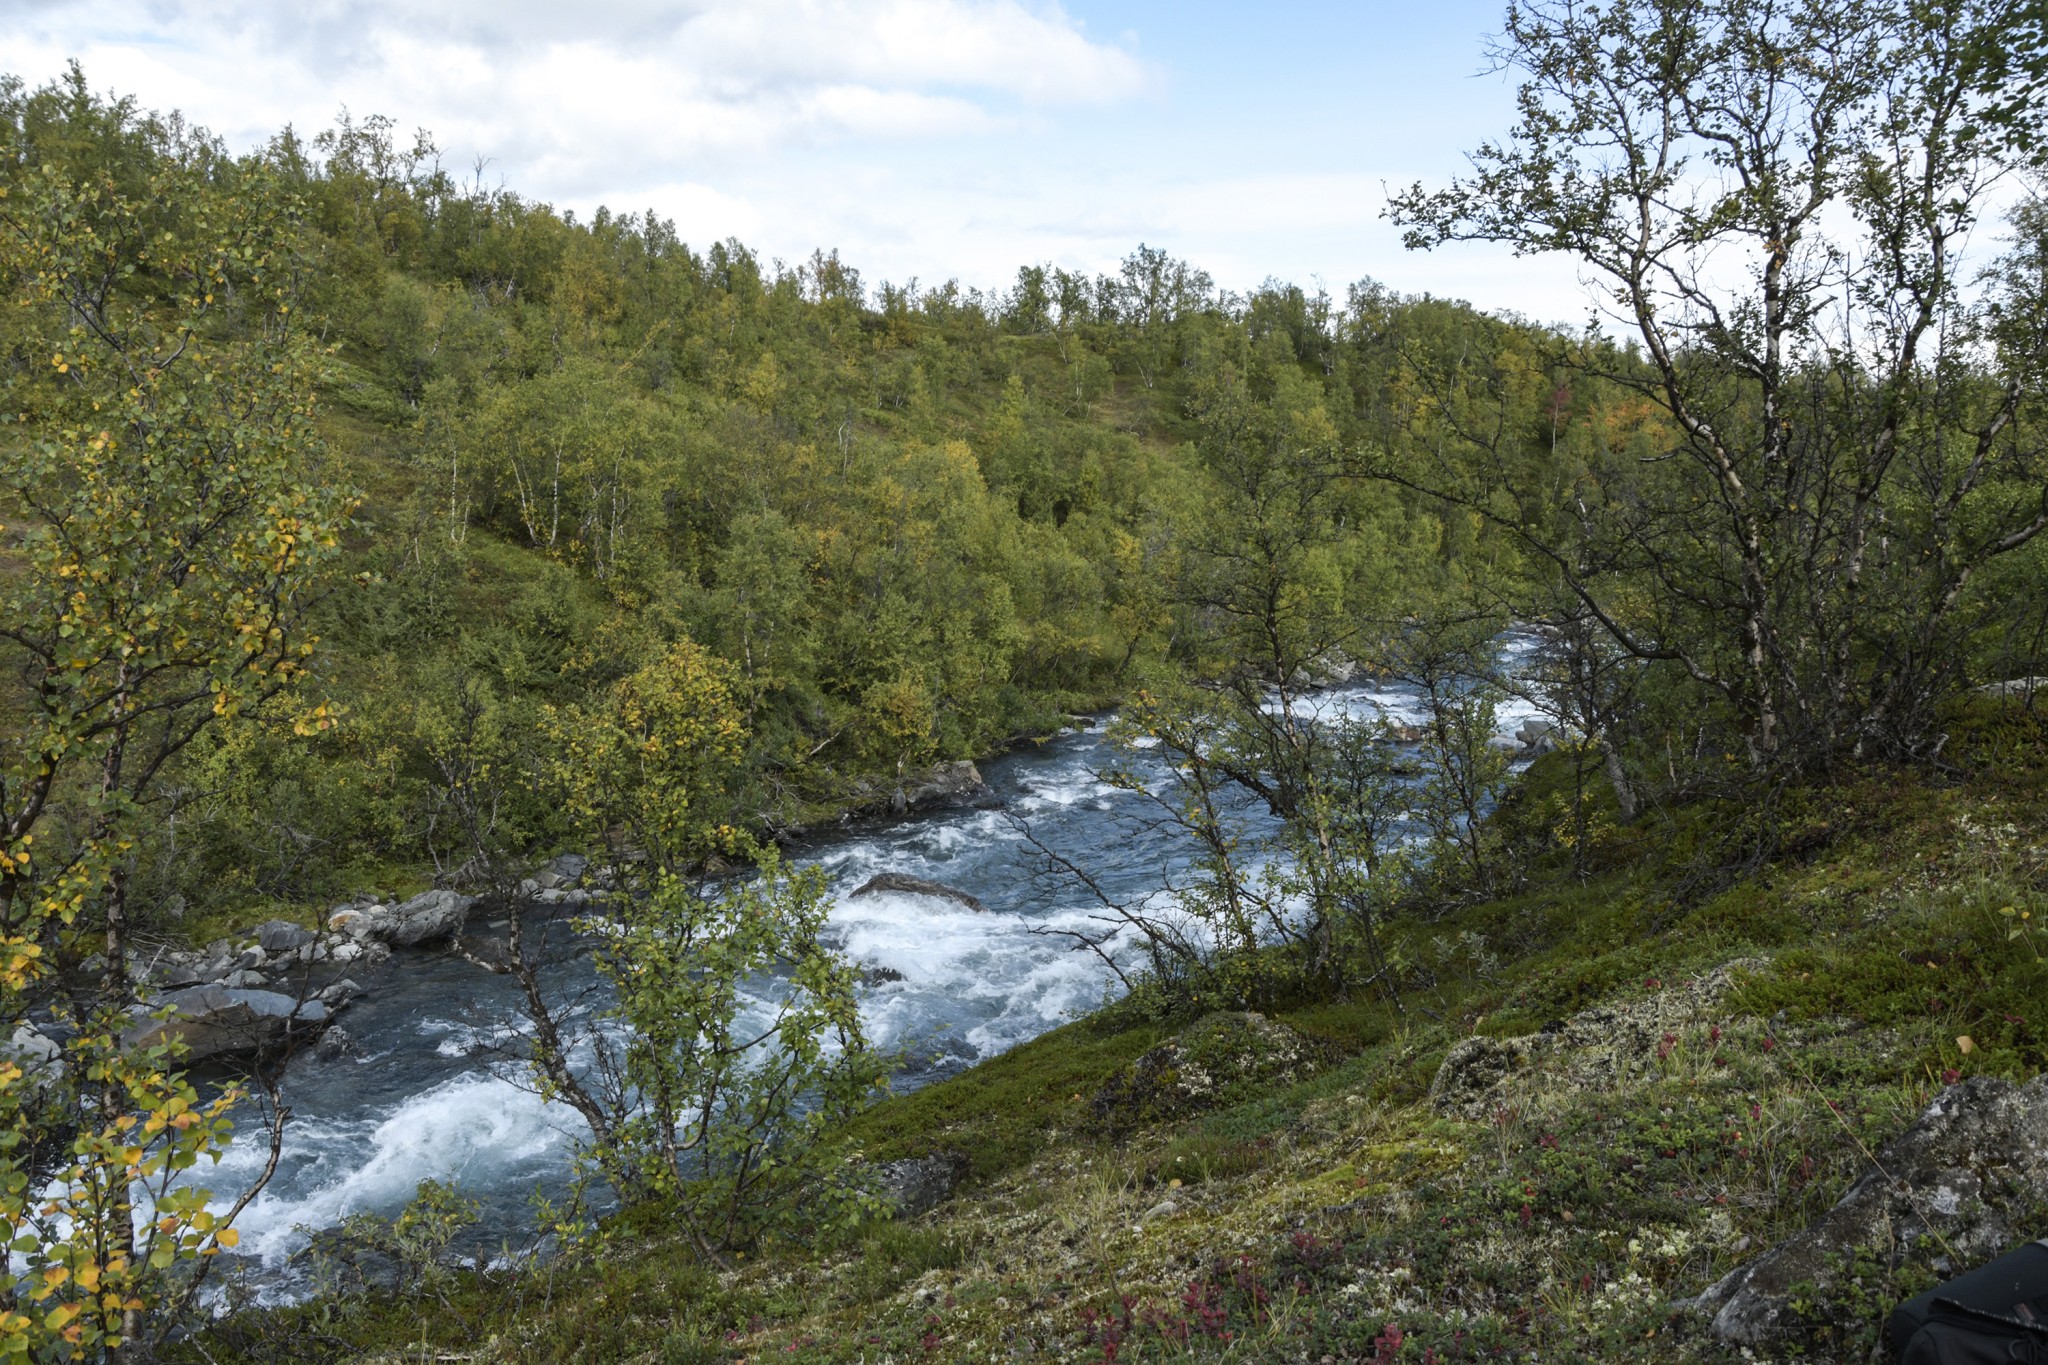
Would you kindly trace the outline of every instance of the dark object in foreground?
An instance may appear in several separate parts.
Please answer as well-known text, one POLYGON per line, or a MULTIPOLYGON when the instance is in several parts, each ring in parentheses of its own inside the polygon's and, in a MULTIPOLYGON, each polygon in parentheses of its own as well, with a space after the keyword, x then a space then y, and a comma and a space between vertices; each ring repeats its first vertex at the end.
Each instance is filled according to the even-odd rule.
POLYGON ((892 873, 883 873, 872 878, 850 894, 854 897, 887 892, 928 896, 955 901, 978 913, 987 913, 987 907, 977 898, 967 892, 925 879, 892 873))
POLYGON ((2048 1238, 2023 1246, 1903 1303, 1892 1315, 1889 1329, 1893 1347, 1904 1365, 1989 1365, 1993 1362, 2048 1361, 2048 1238))

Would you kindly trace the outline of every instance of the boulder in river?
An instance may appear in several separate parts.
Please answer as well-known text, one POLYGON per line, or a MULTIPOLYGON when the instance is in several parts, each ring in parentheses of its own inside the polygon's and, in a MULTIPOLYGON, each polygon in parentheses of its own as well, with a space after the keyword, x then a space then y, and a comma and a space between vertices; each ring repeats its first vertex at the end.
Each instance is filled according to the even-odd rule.
POLYGON ((902 814, 910 811, 962 806, 984 806, 997 804, 997 799, 987 786, 977 768, 971 761, 940 763, 921 773, 906 778, 891 797, 890 808, 893 813, 902 814))
POLYGON ((279 992, 206 986, 171 992, 157 1004, 170 1012, 167 1017, 146 1019, 123 1034, 124 1048, 139 1049, 182 1040, 187 1048, 185 1060, 194 1061, 219 1054, 260 1051, 276 1046, 296 1029, 316 1029, 326 1024, 331 1012, 318 1001, 300 1001, 279 992))
POLYGON ((347 906, 336 911, 329 921, 329 928, 357 939, 365 939, 393 946, 413 946, 450 937, 461 929, 474 899, 446 889, 431 890, 398 905, 347 906))
POLYGON ((980 900, 969 893, 935 881, 895 873, 883 873, 872 878, 850 894, 854 897, 885 893, 918 895, 954 901, 978 913, 987 913, 987 908, 980 900))
POLYGON ((357 1058, 358 1054, 354 1039, 341 1026, 333 1026, 324 1031, 315 1048, 315 1055, 322 1060, 329 1061, 357 1058))

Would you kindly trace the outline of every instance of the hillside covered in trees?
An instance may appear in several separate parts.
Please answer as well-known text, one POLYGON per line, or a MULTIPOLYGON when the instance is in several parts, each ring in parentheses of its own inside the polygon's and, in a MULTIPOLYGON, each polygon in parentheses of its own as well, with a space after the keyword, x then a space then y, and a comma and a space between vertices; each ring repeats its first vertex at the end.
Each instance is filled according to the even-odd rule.
MULTIPOLYGON (((1099 277, 1026 263, 1006 290, 868 280, 835 254, 766 262, 737 242, 687 244, 651 212, 576 217, 447 171, 429 138, 376 116, 244 151, 69 77, 0 93, 0 938, 10 1060, 0 1065, 0 1212, 13 1236, 0 1361, 195 1359, 744 1359, 1489 1359, 1592 1341, 1612 1360, 1661 1329, 1720 1359, 1671 1304, 1806 1224, 1946 1081, 2043 1069, 2038 674, 2048 673, 2048 213, 2011 187, 2039 168, 2030 29, 1984 8, 1782 12, 1727 0, 1636 31, 1544 6, 1510 16, 1527 121, 1448 188, 1393 199, 1415 247, 1475 238, 1577 254, 1614 304, 1607 322, 1572 331, 1360 281, 1339 298, 1276 280, 1243 295, 1144 245, 1099 277), (195 1070, 159 962, 267 921, 348 940, 334 906, 426 890, 502 912, 503 937, 442 925, 458 956, 519 984, 530 1083, 577 1115, 612 1217, 561 1211, 545 1265, 448 1267, 462 1201, 442 1188, 367 1238, 403 1291, 192 1322, 240 1212, 185 1176, 288 1106, 291 1049, 195 1070), (864 1040, 858 978, 829 942, 825 879, 788 852, 834 822, 901 815, 944 774, 1109 711, 1124 761, 1101 774, 1182 839, 1170 916, 1039 850, 1100 901, 1120 1004, 963 1075, 877 1104, 889 1066, 864 1040), (535 965, 532 876, 566 853, 610 878, 577 927, 613 1004, 561 999, 535 965), (861 1169, 936 1161, 981 1193, 917 1222, 892 1222, 861 1169), (1424 699, 1414 726, 1325 707, 1331 690, 1384 680, 1424 699), (1498 742, 1495 708, 1512 697, 1546 718, 1521 751, 1498 742), (744 983, 775 979, 771 1025, 746 1042, 744 983), (1510 668, 1504 631, 1539 642, 1510 668)), ((1802 1318, 1864 1349, 1870 1309, 1826 1275, 1802 1318)), ((1927 1277, 1923 1247, 1871 1280, 1875 1297, 1927 1277)))

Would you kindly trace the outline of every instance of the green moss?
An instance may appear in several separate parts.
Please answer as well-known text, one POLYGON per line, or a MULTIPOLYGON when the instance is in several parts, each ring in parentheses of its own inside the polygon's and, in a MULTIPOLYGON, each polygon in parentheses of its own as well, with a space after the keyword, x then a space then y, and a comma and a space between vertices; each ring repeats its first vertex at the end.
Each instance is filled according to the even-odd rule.
POLYGON ((1123 1023, 1112 1015, 1066 1025, 942 1082, 884 1101, 852 1124, 850 1139, 872 1160, 888 1160, 953 1149, 969 1156, 976 1177, 987 1178, 1015 1168, 1039 1154, 1060 1134, 1083 1126, 1089 1099, 1109 1077, 1161 1040, 1162 1030, 1150 1023, 1123 1023))

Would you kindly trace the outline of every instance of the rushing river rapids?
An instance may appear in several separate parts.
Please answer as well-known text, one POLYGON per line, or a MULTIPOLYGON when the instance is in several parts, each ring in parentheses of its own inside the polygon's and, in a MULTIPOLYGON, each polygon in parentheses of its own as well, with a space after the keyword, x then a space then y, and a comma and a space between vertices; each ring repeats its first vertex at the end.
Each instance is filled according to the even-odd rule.
MULTIPOLYGON (((1048 880, 1021 827, 1097 877, 1108 894, 1131 903, 1156 895, 1189 854, 1186 845, 1146 820, 1144 798, 1100 782, 1096 771, 1121 756, 1149 781, 1167 776, 1146 754, 1119 756, 1096 725, 990 761, 982 769, 1002 808, 946 811, 814 842, 795 859, 825 869, 837 896, 830 927, 837 944, 881 979, 864 989, 864 1017, 873 1043, 905 1052, 898 1088, 913 1088, 1007 1049, 1101 1005, 1118 987, 1113 972, 1057 929, 1103 929, 1096 906, 1078 886, 1048 880), (885 870, 939 881, 980 898, 988 914, 927 896, 847 893, 885 870)), ((307 1281, 293 1262, 314 1232, 359 1211, 395 1214, 424 1179, 452 1180, 484 1207, 471 1245, 484 1253, 531 1240, 533 1191, 559 1196, 568 1185, 581 1119, 566 1106, 546 1104, 493 1066, 487 1048, 517 1021, 513 987, 450 954, 403 950, 343 1018, 354 1054, 295 1056, 282 1082, 291 1117, 277 1174, 241 1217, 239 1267, 265 1297, 289 1297, 307 1281)), ((1421 718, 1416 697, 1401 688, 1343 688, 1319 694, 1311 703, 1326 713, 1377 714, 1408 724, 1421 718)), ((246 1186, 268 1156, 253 1126, 202 1182, 224 1196, 246 1186)), ((550 984, 567 995, 593 985, 591 968, 561 935, 550 984)), ((1497 719, 1508 733, 1534 712, 1509 702, 1497 719)), ((1530 642, 1510 639, 1510 660, 1530 642)))

